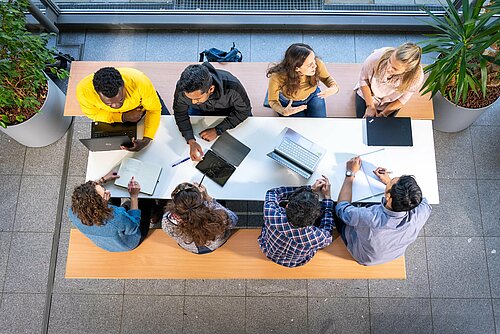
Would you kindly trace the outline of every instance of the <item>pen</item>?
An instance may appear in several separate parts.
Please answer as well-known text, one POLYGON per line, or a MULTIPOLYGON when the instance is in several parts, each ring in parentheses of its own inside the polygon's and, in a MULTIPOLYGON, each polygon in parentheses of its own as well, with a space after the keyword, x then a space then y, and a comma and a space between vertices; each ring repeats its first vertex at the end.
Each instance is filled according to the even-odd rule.
POLYGON ((206 175, 206 173, 204 173, 202 178, 201 181, 200 181, 198 186, 201 186, 204 179, 206 175))
POLYGON ((390 171, 382 170, 384 171, 379 171, 380 174, 391 174, 394 172, 390 171))
POLYGON ((189 160, 190 158, 191 157, 186 157, 188 158, 185 158, 171 165, 173 166, 170 167, 174 167, 184 162, 189 160))

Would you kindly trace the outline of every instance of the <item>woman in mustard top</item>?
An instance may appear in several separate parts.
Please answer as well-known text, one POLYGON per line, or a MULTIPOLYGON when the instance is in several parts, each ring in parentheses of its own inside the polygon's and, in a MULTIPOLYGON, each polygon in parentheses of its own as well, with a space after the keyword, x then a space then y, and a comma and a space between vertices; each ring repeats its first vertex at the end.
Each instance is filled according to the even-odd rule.
POLYGON ((269 106, 280 115, 284 116, 305 117, 326 117, 326 106, 323 99, 338 92, 339 89, 336 82, 330 75, 326 68, 325 64, 316 56, 312 48, 307 44, 297 43, 292 45, 286 50, 284 59, 278 64, 268 69, 267 76, 269 78, 268 99, 269 106), (328 88, 322 92, 318 86, 319 81, 323 82, 328 88))

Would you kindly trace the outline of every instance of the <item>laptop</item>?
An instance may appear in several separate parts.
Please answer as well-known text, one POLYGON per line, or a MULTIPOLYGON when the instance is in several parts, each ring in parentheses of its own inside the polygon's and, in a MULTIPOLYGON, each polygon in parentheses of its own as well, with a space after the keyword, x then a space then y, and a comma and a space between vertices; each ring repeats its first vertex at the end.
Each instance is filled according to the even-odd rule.
POLYGON ((367 138, 367 146, 413 146, 411 122, 411 118, 407 117, 392 117, 388 118, 380 117, 370 117, 366 118, 367 138))
POLYGON ((204 156, 202 161, 197 164, 196 168, 206 175, 209 178, 219 185, 223 186, 248 154, 251 149, 233 137, 225 131, 214 143, 204 156))
POLYGON ((128 122, 122 123, 114 123, 92 122, 91 129, 91 139, 80 139, 81 143, 87 147, 91 152, 100 151, 120 150, 120 146, 130 147, 133 145, 131 139, 137 137, 137 123, 128 122))
POLYGON ((318 145, 299 134, 292 129, 285 127, 283 136, 281 142, 275 147, 273 151, 267 154, 267 156, 301 176, 307 179, 311 177, 315 169, 326 152, 326 149, 318 145))

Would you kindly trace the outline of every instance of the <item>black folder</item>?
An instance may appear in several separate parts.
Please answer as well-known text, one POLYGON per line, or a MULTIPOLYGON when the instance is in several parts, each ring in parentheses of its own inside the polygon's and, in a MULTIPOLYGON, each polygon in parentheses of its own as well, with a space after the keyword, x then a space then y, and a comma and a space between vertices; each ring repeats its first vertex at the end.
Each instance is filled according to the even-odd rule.
POLYGON ((370 117, 366 118, 367 140, 367 146, 413 146, 411 122, 411 118, 407 117, 392 117, 388 118, 382 117, 370 117))

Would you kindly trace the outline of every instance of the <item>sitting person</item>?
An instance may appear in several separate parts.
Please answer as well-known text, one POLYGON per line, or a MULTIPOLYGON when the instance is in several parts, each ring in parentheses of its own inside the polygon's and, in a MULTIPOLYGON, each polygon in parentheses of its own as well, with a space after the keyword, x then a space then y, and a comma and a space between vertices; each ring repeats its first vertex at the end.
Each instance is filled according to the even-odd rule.
POLYGON ((394 117, 402 106, 409 100, 414 93, 420 90, 424 80, 424 73, 421 64, 422 49, 413 43, 406 43, 396 48, 392 48, 388 47, 375 50, 363 63, 358 83, 354 89, 356 92, 355 100, 356 108, 356 114, 358 118, 367 117, 394 117))
POLYGON ((231 228, 236 225, 238 218, 235 213, 224 207, 211 197, 208 194, 205 187, 196 183, 180 183, 173 191, 171 195, 172 200, 167 206, 167 210, 163 216, 162 225, 163 230, 175 240, 183 248, 193 253, 202 254, 208 253, 213 251, 224 244, 231 235, 231 228))
POLYGON ((204 130, 199 133, 200 137, 207 141, 212 141, 228 129, 234 128, 245 120, 248 116, 252 116, 251 109, 251 104, 244 87, 237 78, 227 71, 215 69, 210 63, 206 62, 202 64, 188 66, 182 73, 176 85, 173 107, 175 120, 180 132, 190 147, 190 158, 194 161, 200 161, 204 155, 201 146, 196 142, 190 120, 189 115, 220 116, 227 116, 224 120, 215 126, 204 130))
POLYGON ((155 89, 149 78, 144 73, 132 68, 123 68, 103 67, 94 74, 91 74, 80 81, 77 86, 76 95, 83 113, 94 121, 109 123, 130 122, 138 123, 145 114, 143 139, 134 138, 132 148, 121 147, 130 151, 138 151, 145 148, 154 137, 160 122, 160 114, 168 115, 169 113, 163 101, 155 89))
POLYGON ((317 57, 310 46, 302 43, 292 44, 286 51, 284 59, 278 64, 272 67, 267 70, 267 77, 269 78, 268 97, 269 106, 280 115, 284 116, 305 117, 326 117, 326 107, 324 98, 336 93, 340 90, 336 82, 330 75, 324 63, 317 57), (328 88, 322 91, 318 85, 319 81, 323 82, 328 88))
POLYGON ((110 198, 110 192, 103 187, 106 182, 111 181, 119 177, 116 173, 111 172, 101 178, 98 182, 90 181, 76 187, 72 195, 71 202, 71 207, 68 211, 69 218, 72 223, 97 246, 105 250, 113 252, 118 252, 129 251, 137 247, 144 239, 147 235, 149 228, 149 220, 145 219, 141 220, 141 210, 139 209, 138 196, 140 189, 139 183, 132 178, 128 185, 128 189, 130 196, 130 209, 109 204, 110 198))
POLYGON ((385 168, 379 167, 372 172, 386 185, 385 192, 380 204, 362 207, 358 207, 351 204, 352 196, 352 188, 356 173, 359 171, 362 163, 358 156, 346 162, 346 174, 335 209, 336 215, 335 223, 337 229, 351 254, 356 261, 364 265, 373 265, 385 263, 404 255, 406 248, 415 240, 431 213, 431 207, 422 195, 420 188, 412 176, 405 175, 400 177, 390 178, 385 168))
POLYGON ((330 184, 328 178, 324 177, 316 181, 312 186, 300 187, 283 187, 271 189, 267 192, 264 207, 264 223, 261 234, 258 239, 259 245, 263 253, 271 260, 281 265, 288 267, 302 266, 312 259, 318 250, 331 244, 332 240, 333 218, 333 202, 330 195, 330 184), (324 198, 320 203, 318 194, 322 194, 324 198), (319 227, 314 226, 321 217, 319 227))

